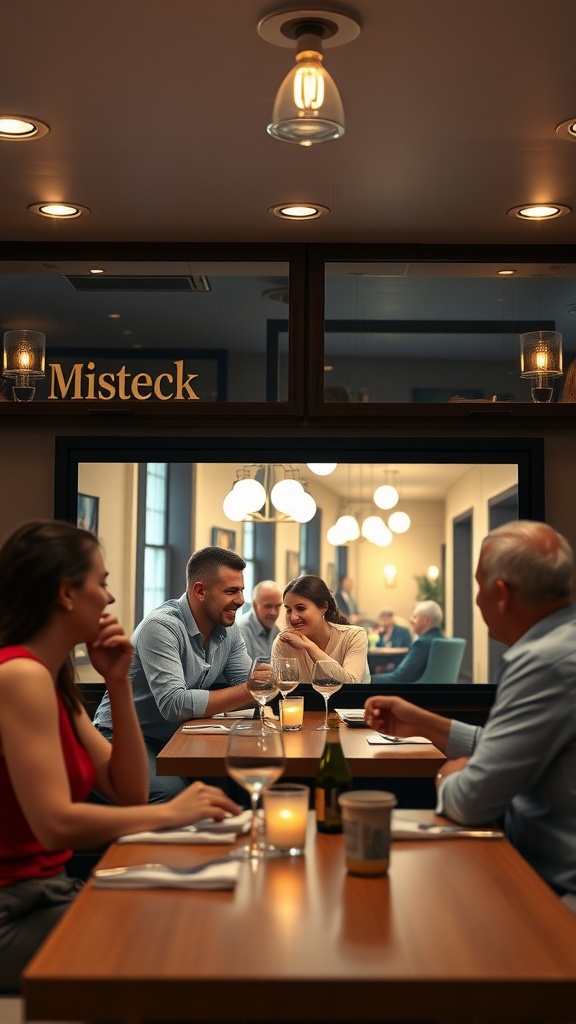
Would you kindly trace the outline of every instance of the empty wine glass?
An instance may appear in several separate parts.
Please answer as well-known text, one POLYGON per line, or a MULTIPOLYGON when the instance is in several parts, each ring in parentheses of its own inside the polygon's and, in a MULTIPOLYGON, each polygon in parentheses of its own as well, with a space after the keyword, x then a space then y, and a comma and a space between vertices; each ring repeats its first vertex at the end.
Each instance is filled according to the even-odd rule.
POLYGON ((339 677, 341 673, 341 667, 335 662, 331 660, 320 660, 315 663, 312 678, 312 685, 315 690, 323 695, 325 703, 325 716, 324 723, 316 728, 316 731, 328 731, 328 703, 330 695, 338 691, 343 686, 343 680, 339 677))
POLYGON ((299 660, 293 657, 279 657, 275 660, 275 664, 278 680, 278 688, 283 698, 293 691, 299 684, 300 667, 299 660))
POLYGON ((285 758, 281 732, 277 730, 263 730, 254 722, 238 722, 232 726, 228 735, 225 764, 228 774, 250 793, 252 815, 251 822, 250 842, 247 846, 233 852, 234 857, 238 856, 242 859, 264 858, 275 854, 259 842, 257 809, 261 793, 280 778, 285 768, 285 758))
POLYGON ((268 658, 255 658, 252 664, 249 677, 246 685, 250 694, 259 706, 260 725, 263 730, 268 724, 271 728, 275 728, 272 723, 267 723, 264 714, 264 708, 267 702, 273 699, 279 693, 278 680, 278 674, 276 668, 268 658))

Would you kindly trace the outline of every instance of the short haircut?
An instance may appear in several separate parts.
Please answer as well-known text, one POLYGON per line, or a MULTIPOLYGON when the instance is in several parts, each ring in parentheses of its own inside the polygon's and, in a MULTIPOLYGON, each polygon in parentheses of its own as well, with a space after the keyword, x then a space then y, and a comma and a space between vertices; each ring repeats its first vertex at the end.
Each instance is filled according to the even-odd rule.
POLYGON ((517 591, 520 597, 529 603, 553 601, 570 597, 572 591, 573 569, 573 551, 566 538, 545 523, 520 519, 492 530, 483 540, 480 555, 481 567, 487 586, 491 586, 499 578, 517 591))
POLYGON ((261 592, 266 589, 272 589, 278 592, 281 604, 282 593, 278 584, 272 580, 264 580, 258 582, 255 586, 252 593, 252 602, 254 603, 259 601, 261 592))
POLYGON ((228 549, 214 546, 209 546, 200 549, 191 556, 186 566, 186 582, 187 588, 197 582, 213 581, 222 567, 242 572, 246 564, 240 555, 228 549))
POLYGON ((414 614, 420 614, 426 617, 430 620, 432 627, 440 627, 443 620, 443 611, 440 605, 436 602, 432 600, 426 600, 417 602, 414 608, 414 614))
POLYGON ((384 608, 380 610, 378 614, 378 618, 385 616, 393 616, 394 612, 388 608, 384 608))

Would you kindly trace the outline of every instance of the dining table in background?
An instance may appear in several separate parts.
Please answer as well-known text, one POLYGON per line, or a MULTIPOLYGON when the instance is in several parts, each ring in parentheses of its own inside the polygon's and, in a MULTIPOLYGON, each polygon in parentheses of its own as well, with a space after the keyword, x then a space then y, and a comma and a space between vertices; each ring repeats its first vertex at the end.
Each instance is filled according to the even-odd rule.
MULTIPOLYGON (((431 744, 370 745, 367 741, 369 730, 340 724, 340 737, 345 756, 354 778, 433 778, 445 760, 445 756, 431 744)), ((207 776, 226 777, 225 757, 227 733, 183 732, 180 726, 157 756, 156 771, 158 775, 175 775, 199 778, 207 776)), ((325 742, 326 733, 315 731, 324 719, 323 712, 305 711, 302 731, 283 733, 286 762, 285 776, 292 778, 315 778, 325 742)), ((214 720, 204 719, 186 723, 190 726, 233 725, 233 719, 221 719, 214 720)))
MULTIPOLYGON (((148 1022, 153 1021, 222 1022, 332 1022, 435 1021, 450 1024, 573 1020, 576 1001, 576 919, 505 839, 449 838, 393 841, 388 877, 355 877, 346 873, 342 836, 317 834, 311 814, 304 856, 241 864, 235 891, 97 889, 89 882, 23 973, 26 1020, 148 1022)), ((223 854, 222 846, 112 844, 99 863, 105 868, 153 861, 177 867, 191 866, 223 854)), ((427 822, 437 820, 432 812, 404 811, 399 814, 427 822)))
POLYGON ((407 653, 409 649, 408 647, 396 648, 372 647, 368 649, 367 657, 370 673, 372 675, 391 670, 397 666, 407 653))

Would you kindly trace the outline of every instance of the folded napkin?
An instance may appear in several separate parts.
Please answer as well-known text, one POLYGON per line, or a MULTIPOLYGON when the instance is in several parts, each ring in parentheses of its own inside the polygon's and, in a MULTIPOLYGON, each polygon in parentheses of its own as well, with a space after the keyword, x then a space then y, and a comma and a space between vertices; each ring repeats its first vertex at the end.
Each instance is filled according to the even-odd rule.
POLYGON ((139 832, 120 837, 117 841, 121 843, 173 843, 196 844, 222 844, 231 843, 241 834, 249 831, 251 820, 251 811, 247 810, 236 816, 228 816, 221 821, 216 821, 212 819, 204 819, 191 825, 173 829, 139 832))
POLYGON ((205 725, 201 724, 195 725, 189 724, 191 725, 184 725, 181 730, 182 732, 187 734, 200 733, 204 734, 209 733, 227 733, 230 731, 230 727, 224 725, 218 724, 205 725))
POLYGON ((255 708, 247 708, 234 711, 224 712, 214 715, 214 718, 228 718, 251 719, 254 717, 255 708))
POLYGON ((373 744, 382 745, 390 744, 394 745, 403 744, 431 744, 430 740, 422 736, 398 737, 375 732, 366 737, 368 743, 373 744))
POLYGON ((416 839, 461 838, 473 838, 490 839, 503 838, 504 834, 501 830, 489 828, 477 828, 459 825, 435 823, 426 823, 401 817, 394 810, 392 814, 391 839, 416 839))
POLYGON ((92 875, 94 887, 114 889, 169 888, 202 889, 233 889, 236 885, 241 861, 225 858, 215 861, 208 862, 205 866, 188 869, 177 869, 158 864, 148 864, 106 869, 97 869, 92 875))

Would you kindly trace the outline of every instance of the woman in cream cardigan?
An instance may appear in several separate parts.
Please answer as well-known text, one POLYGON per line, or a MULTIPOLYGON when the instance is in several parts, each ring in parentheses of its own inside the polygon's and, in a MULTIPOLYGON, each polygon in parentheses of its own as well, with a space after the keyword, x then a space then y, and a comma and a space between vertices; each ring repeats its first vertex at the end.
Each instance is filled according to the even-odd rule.
POLYGON ((309 574, 294 578, 287 586, 283 594, 287 626, 274 641, 271 658, 296 657, 300 665, 300 682, 308 682, 312 680, 314 664, 320 660, 330 660, 339 666, 338 677, 345 683, 370 683, 370 674, 367 661, 368 638, 364 628, 350 624, 337 607, 334 596, 320 577, 309 574))

